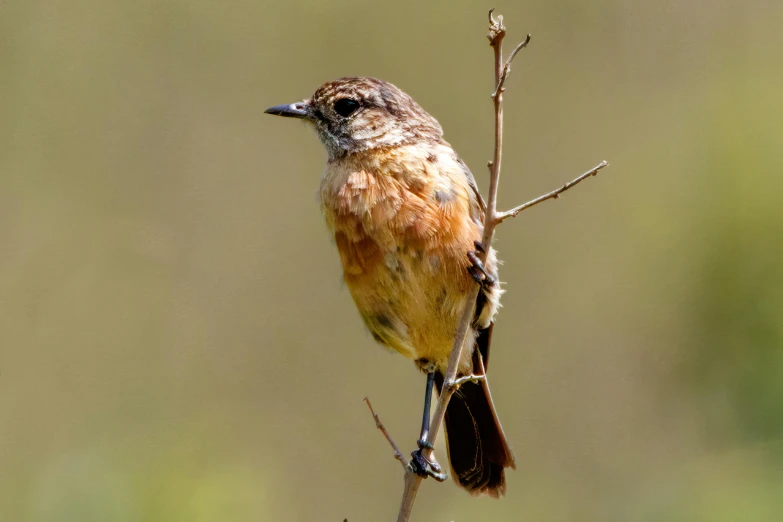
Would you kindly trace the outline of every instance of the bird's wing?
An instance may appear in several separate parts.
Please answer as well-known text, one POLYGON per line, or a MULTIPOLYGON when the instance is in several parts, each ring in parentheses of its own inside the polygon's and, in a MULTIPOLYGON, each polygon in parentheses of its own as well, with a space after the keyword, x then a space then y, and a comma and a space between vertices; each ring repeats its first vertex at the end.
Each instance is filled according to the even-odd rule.
POLYGON ((494 323, 494 321, 489 324, 488 328, 480 329, 478 330, 478 334, 476 340, 477 347, 482 357, 485 372, 488 366, 489 355, 489 351, 494 323))
MULTIPOLYGON (((486 205, 478 189, 475 178, 466 163, 462 159, 457 157, 458 162, 467 180, 469 186, 475 199, 476 204, 480 215, 471 216, 472 218, 477 219, 483 224, 483 222, 486 210, 486 205)), ((471 203, 473 203, 474 199, 471 197, 471 203)), ((471 208, 471 212, 475 209, 471 208)))

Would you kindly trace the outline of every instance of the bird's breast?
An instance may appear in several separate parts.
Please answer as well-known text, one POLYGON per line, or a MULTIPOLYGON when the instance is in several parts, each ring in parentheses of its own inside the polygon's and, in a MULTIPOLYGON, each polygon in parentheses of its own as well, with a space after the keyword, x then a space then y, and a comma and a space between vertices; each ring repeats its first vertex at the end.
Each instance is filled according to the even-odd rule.
POLYGON ((437 168, 437 163, 426 160, 433 155, 416 152, 406 154, 396 151, 383 156, 356 161, 335 162, 329 165, 323 179, 320 192, 323 211, 340 255, 346 284, 366 324, 376 340, 417 360, 428 347, 448 353, 457 316, 472 282, 466 271, 468 263, 466 255, 480 235, 480 228, 471 217, 470 188, 457 177, 437 168))
POLYGON ((438 160, 435 153, 416 147, 401 150, 395 149, 329 163, 322 181, 320 193, 323 212, 340 250, 346 275, 358 275, 375 270, 396 272, 403 266, 405 257, 415 260, 426 271, 453 268, 444 260, 459 250, 459 267, 467 266, 465 255, 478 235, 480 227, 472 216, 471 190, 463 173, 456 173, 438 160))

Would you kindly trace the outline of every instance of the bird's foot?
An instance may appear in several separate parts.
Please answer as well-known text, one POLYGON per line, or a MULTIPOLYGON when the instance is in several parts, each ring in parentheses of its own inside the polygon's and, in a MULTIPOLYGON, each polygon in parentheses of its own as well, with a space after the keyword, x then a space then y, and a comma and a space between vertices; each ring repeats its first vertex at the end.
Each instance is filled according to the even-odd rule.
POLYGON ((496 279, 487 271, 485 266, 478 256, 476 252, 485 252, 483 245, 478 241, 474 241, 475 251, 468 251, 467 256, 471 264, 467 269, 472 278, 485 289, 491 287, 496 283, 496 279))
POLYGON ((424 449, 433 449, 432 443, 422 439, 417 441, 419 449, 411 453, 412 458, 409 465, 412 471, 418 475, 426 478, 427 476, 431 477, 440 482, 447 480, 447 474, 442 472, 442 469, 433 456, 427 457, 423 454, 424 449))

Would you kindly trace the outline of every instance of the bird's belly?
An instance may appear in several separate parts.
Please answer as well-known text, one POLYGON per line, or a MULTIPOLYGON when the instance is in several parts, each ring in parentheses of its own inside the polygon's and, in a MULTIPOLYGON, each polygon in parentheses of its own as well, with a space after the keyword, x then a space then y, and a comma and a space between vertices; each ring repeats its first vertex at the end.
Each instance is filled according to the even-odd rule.
POLYGON ((354 264, 345 264, 346 257, 341 249, 344 265, 346 283, 365 323, 376 341, 397 351, 409 358, 416 360, 424 359, 435 362, 445 367, 451 348, 458 318, 471 282, 463 266, 455 259, 440 252, 393 247, 385 249, 379 248, 373 256, 373 249, 364 244, 365 261, 361 270, 356 270, 354 264))

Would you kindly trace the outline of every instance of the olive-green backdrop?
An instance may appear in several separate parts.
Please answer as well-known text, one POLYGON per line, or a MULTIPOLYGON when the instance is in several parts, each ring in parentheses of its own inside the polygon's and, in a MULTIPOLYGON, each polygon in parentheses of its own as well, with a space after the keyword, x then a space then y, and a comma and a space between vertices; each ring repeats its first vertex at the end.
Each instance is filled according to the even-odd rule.
MULTIPOLYGON (((415 448, 424 380, 409 362, 377 347, 364 329, 341 280, 338 259, 320 218, 316 195, 325 155, 313 132, 301 123, 263 115, 267 106, 306 98, 320 83, 344 75, 372 75, 396 83, 439 119, 449 140, 474 171, 484 192, 492 146, 491 51, 485 38, 487 2, 428 2, 148 0, 15 0, 0 2, 0 521, 102 522, 393 521, 401 489, 401 472, 361 400, 367 395, 406 452, 415 448)), ((497 241, 507 293, 496 326, 490 375, 496 403, 518 460, 503 501, 471 498, 451 483, 424 483, 413 517, 418 521, 776 522, 783 508, 783 28, 783 2, 497 1, 509 29, 508 44, 534 34, 507 83, 505 153, 500 202, 506 208, 554 188, 606 158, 611 164, 598 177, 502 226, 497 241)))

